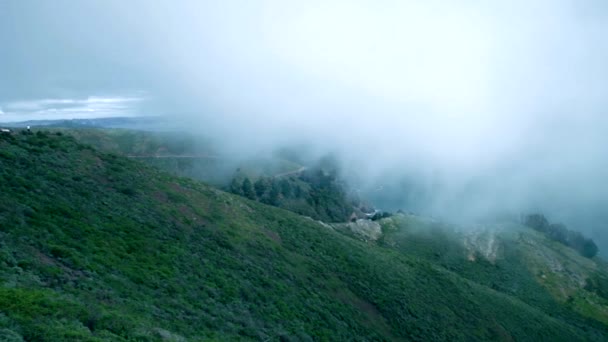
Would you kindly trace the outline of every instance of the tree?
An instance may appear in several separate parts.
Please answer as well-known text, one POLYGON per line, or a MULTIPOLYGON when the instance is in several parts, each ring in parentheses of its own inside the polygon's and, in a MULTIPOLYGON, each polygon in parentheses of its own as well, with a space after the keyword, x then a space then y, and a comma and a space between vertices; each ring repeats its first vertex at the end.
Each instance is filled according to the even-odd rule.
POLYGON ((302 198, 303 196, 303 191, 300 185, 296 185, 294 191, 294 196, 297 198, 302 198))
POLYGON ((546 228, 546 234, 552 239, 567 245, 571 245, 574 241, 572 241, 583 237, 580 233, 573 234, 574 232, 569 231, 565 225, 560 223, 555 224, 551 224, 546 228))
POLYGON ((269 204, 274 205, 278 205, 279 201, 280 192, 280 188, 278 182, 274 180, 271 184, 271 188, 269 194, 269 204))
POLYGON ((262 177, 257 180, 254 184, 254 188, 256 195, 258 199, 262 199, 264 196, 269 187, 268 180, 262 177))
POLYGON ((547 231, 549 227, 549 223, 545 216, 541 214, 530 214, 525 217, 524 221, 524 225, 528 226, 538 231, 545 232, 547 231))
POLYGON ((526 216, 524 220, 525 225, 543 233, 551 239, 559 242, 577 251, 581 255, 588 258, 594 257, 598 253, 598 248, 594 241, 586 238, 579 232, 569 230, 564 224, 558 223, 550 224, 544 215, 540 214, 532 214, 526 216))
POLYGON ((245 178, 243 181, 242 186, 242 191, 244 196, 255 201, 256 197, 253 187, 253 186, 249 178, 245 178))
POLYGON ((581 255, 585 257, 590 258, 594 257, 598 252, 598 248, 594 241, 590 239, 586 239, 583 245, 581 250, 579 252, 581 255))
POLYGON ((291 183, 286 179, 282 179, 280 183, 281 193, 285 198, 289 198, 291 197, 293 192, 291 183))
POLYGON ((229 187, 229 191, 232 193, 239 195, 243 195, 243 192, 242 183, 241 183, 235 178, 233 178, 229 187))
POLYGON ((389 212, 380 211, 382 212, 377 212, 372 216, 371 220, 374 221, 381 220, 381 219, 390 217, 393 215, 389 212))

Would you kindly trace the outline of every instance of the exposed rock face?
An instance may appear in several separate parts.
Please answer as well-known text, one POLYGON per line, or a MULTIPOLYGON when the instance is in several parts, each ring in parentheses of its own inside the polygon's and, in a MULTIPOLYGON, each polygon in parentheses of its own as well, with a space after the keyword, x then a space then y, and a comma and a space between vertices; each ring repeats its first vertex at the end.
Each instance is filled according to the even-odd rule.
POLYGON ((482 230, 476 230, 469 233, 465 236, 464 245, 468 252, 467 259, 474 262, 479 254, 489 261, 493 263, 495 262, 499 254, 500 245, 496 236, 496 232, 493 230, 480 229, 482 230))
POLYGON ((359 219, 354 222, 348 223, 347 226, 352 232, 360 236, 366 240, 376 241, 382 234, 382 232, 380 224, 374 221, 363 219, 359 219))

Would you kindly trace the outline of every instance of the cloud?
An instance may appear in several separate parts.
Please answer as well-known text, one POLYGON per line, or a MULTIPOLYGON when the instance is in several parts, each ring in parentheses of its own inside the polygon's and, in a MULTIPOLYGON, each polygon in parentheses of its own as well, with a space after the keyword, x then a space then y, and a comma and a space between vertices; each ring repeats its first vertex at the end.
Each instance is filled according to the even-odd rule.
MULTIPOLYGON (((601 171, 608 169, 608 119, 606 115, 608 80, 608 8, 605 1, 558 0, 483 2, 466 0, 450 1, 278 1, 122 1, 112 0, 79 2, 60 0, 35 5, 16 0, 10 20, 0 20, 4 69, 13 72, 0 80, 0 93, 11 93, 11 99, 43 99, 10 104, 0 102, 6 112, 42 116, 110 114, 142 111, 165 114, 188 123, 187 129, 216 138, 218 144, 234 155, 254 154, 288 144, 307 144, 320 153, 335 152, 358 185, 375 189, 378 183, 390 183, 396 205, 448 216, 476 216, 502 209, 538 208, 572 221, 585 216, 605 217, 601 210, 608 205, 608 188, 601 171), (146 102, 86 102, 86 94, 129 94, 131 89, 144 89, 146 102), (11 25, 22 25, 19 37, 11 25)), ((608 231, 596 223, 579 229, 608 231)))
POLYGON ((15 101, 3 103, 3 106, 6 110, 2 119, 6 122, 13 121, 66 119, 83 118, 117 117, 130 116, 137 115, 140 104, 145 101, 145 97, 139 96, 91 96, 86 98, 55 98, 39 99, 15 101))
POLYGON ((581 218, 598 214, 608 203, 608 186, 601 175, 608 167, 607 119, 608 98, 602 95, 608 86, 607 10, 601 2, 555 1, 484 3, 463 0, 454 2, 336 1, 299 3, 266 1, 259 5, 236 6, 190 3, 172 8, 171 15, 161 17, 154 6, 147 7, 148 18, 137 23, 151 37, 170 35, 171 45, 150 52, 173 62, 161 79, 169 79, 175 90, 164 93, 180 115, 193 122, 190 129, 215 137, 230 154, 255 153, 287 144, 309 144, 321 152, 336 152, 344 169, 361 188, 376 188, 379 183, 395 191, 391 205, 449 218, 469 219, 494 215, 498 212, 541 210, 586 232, 608 230, 600 219, 592 225, 582 224, 581 218), (170 22, 170 33, 153 24, 158 20, 170 22))

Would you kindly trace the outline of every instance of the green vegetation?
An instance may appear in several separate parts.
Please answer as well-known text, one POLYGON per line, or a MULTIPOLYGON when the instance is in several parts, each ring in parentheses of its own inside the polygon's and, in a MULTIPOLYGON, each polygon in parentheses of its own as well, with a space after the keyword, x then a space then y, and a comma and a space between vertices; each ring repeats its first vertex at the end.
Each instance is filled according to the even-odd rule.
POLYGON ((187 177, 203 181, 247 198, 295 212, 319 220, 330 222, 346 222, 353 213, 361 217, 360 201, 346 191, 344 185, 337 179, 335 162, 330 158, 322 158, 315 167, 308 169, 293 160, 298 160, 297 156, 288 154, 284 151, 273 158, 258 158, 238 162, 217 154, 209 142, 191 135, 162 132, 133 131, 121 129, 62 129, 61 131, 75 137, 79 142, 91 145, 103 151, 127 156, 178 176, 187 177))
POLYGON ((219 156, 210 142, 201 137, 185 133, 140 131, 121 129, 107 129, 89 128, 67 129, 59 128, 60 131, 75 137, 78 142, 95 147, 103 152, 124 155, 178 176, 187 177, 203 181, 218 186, 225 186, 230 181, 232 173, 236 167, 236 161, 219 156))
MULTIPOLYGON (((324 340, 549 340, 554 341, 607 340, 607 325, 586 318, 566 304, 555 304, 540 285, 537 298, 532 291, 520 296, 516 288, 509 291, 491 285, 499 282, 490 263, 463 264, 461 270, 449 262, 448 255, 463 252, 447 233, 436 240, 426 237, 411 243, 399 237, 408 225, 401 214, 379 220, 385 232, 379 241, 366 243, 310 219, 187 179, 175 177, 136 160, 97 151, 67 135, 42 132, 0 136, 0 339, 18 341, 89 341, 272 340, 295 341, 324 340)), ((597 267, 597 279, 591 282, 589 293, 601 293, 606 273, 597 267)), ((279 178, 276 189, 284 196, 288 187, 279 178)), ((294 197, 297 192, 298 179, 290 185, 294 197)), ((308 184, 323 183, 326 179, 309 180, 308 184)))
POLYGON ((359 209, 360 201, 351 199, 353 196, 348 195, 343 186, 334 174, 328 173, 319 168, 314 169, 302 169, 292 174, 272 177, 259 177, 254 183, 247 177, 239 173, 235 176, 226 190, 266 204, 279 207, 296 213, 327 222, 347 222, 353 213, 361 214, 359 209))
POLYGON ((198 137, 186 133, 156 132, 140 131, 120 129, 94 129, 90 128, 68 129, 57 128, 56 130, 70 135, 76 138, 80 142, 85 144, 94 146, 98 149, 111 153, 142 157, 163 156, 206 155, 212 155, 213 153, 211 144, 198 137))
POLYGON ((550 224, 543 214, 529 214, 524 219, 524 223, 525 225, 545 234, 550 238, 572 248, 578 252, 583 256, 589 258, 593 258, 598 252, 598 248, 593 240, 586 238, 579 232, 568 230, 566 226, 560 223, 554 224, 550 224))
POLYGON ((571 322, 584 322, 590 319, 608 324, 608 297, 604 288, 608 283, 608 267, 599 261, 594 262, 573 252, 568 248, 550 240, 542 234, 513 223, 498 224, 479 227, 457 227, 409 215, 398 214, 388 219, 381 220, 383 235, 378 241, 379 245, 391 248, 406 254, 414 255, 452 271, 467 279, 471 280, 529 304, 554 317, 571 322))

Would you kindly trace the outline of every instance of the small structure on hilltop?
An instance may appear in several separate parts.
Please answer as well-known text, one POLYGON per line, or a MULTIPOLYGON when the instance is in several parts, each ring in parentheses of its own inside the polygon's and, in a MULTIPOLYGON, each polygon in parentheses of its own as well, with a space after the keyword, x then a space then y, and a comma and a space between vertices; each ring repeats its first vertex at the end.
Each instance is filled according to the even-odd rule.
POLYGON ((7 128, 0 128, 0 132, 4 134, 8 134, 11 133, 11 130, 7 128))

